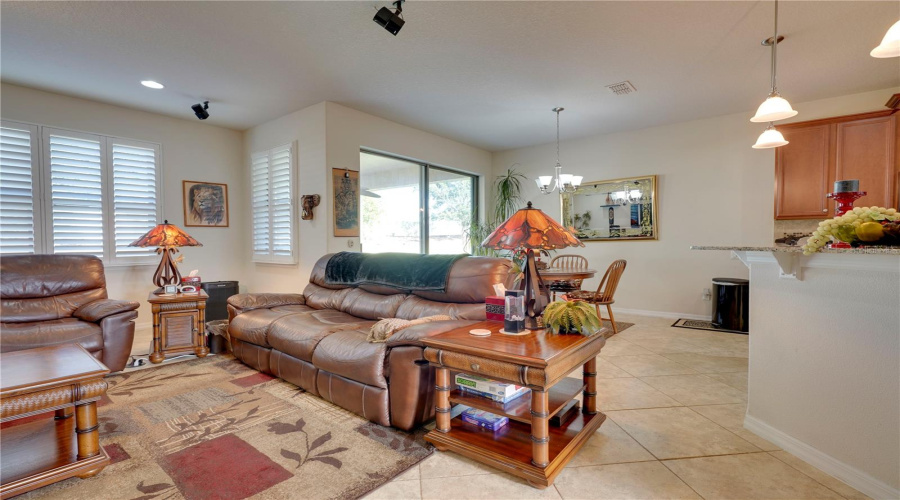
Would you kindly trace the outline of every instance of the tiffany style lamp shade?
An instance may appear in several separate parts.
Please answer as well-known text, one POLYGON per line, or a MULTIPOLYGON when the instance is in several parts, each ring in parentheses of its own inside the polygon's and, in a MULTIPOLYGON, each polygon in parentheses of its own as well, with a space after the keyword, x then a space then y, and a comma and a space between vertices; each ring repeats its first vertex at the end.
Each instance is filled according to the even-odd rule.
POLYGON ((158 225, 129 245, 136 247, 157 247, 156 253, 162 254, 162 258, 153 278, 153 282, 159 287, 169 284, 179 284, 181 276, 173 258, 174 253, 178 252, 178 247, 189 246, 203 246, 199 242, 179 228, 165 220, 163 224, 158 225))
POLYGON ((482 243, 482 247, 500 250, 526 249, 526 263, 524 271, 524 279, 520 281, 519 288, 524 290, 526 314, 525 323, 526 328, 537 328, 539 317, 550 300, 548 289, 544 285, 535 264, 534 250, 550 250, 584 245, 573 233, 562 226, 539 209, 534 208, 529 200, 527 207, 519 210, 490 234, 482 243))

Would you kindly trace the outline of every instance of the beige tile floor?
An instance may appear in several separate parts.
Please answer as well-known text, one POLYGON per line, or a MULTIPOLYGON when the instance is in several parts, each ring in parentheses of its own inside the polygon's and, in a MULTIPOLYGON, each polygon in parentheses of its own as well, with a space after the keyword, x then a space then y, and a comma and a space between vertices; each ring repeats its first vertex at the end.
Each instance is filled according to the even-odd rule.
MULTIPOLYGON (((547 489, 537 490, 519 479, 449 452, 438 452, 364 498, 371 499, 747 499, 864 499, 868 497, 742 428, 747 399, 748 336, 672 328, 670 319, 621 316, 621 320, 636 324, 608 341, 599 358, 599 405, 609 418, 547 489)), ((580 371, 569 376, 580 377, 580 371)))

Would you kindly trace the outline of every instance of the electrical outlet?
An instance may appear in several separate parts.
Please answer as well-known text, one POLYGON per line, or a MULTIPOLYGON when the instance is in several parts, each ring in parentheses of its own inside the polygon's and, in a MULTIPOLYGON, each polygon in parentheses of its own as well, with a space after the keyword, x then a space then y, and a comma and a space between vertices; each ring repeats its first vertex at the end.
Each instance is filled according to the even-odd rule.
POLYGON ((711 301, 711 291, 708 287, 703 289, 702 297, 703 301, 711 301))

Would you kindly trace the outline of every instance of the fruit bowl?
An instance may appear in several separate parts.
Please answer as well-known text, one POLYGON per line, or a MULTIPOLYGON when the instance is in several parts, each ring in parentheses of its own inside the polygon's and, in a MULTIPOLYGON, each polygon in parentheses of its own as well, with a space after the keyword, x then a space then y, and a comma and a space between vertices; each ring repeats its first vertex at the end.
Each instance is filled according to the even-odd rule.
POLYGON ((856 207, 842 215, 820 222, 819 226, 803 247, 803 253, 808 255, 818 251, 834 240, 854 247, 867 246, 900 246, 900 213, 895 209, 890 209, 879 207, 856 207))

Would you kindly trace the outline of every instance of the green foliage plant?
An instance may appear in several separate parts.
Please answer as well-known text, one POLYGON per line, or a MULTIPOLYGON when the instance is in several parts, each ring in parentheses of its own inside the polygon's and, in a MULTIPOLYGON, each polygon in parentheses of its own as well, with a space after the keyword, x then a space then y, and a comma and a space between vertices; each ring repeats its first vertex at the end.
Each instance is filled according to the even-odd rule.
POLYGON ((543 323, 546 329, 552 333, 579 333, 585 336, 591 336, 599 332, 601 328, 601 321, 592 305, 583 301, 559 301, 549 304, 543 311, 543 323))

